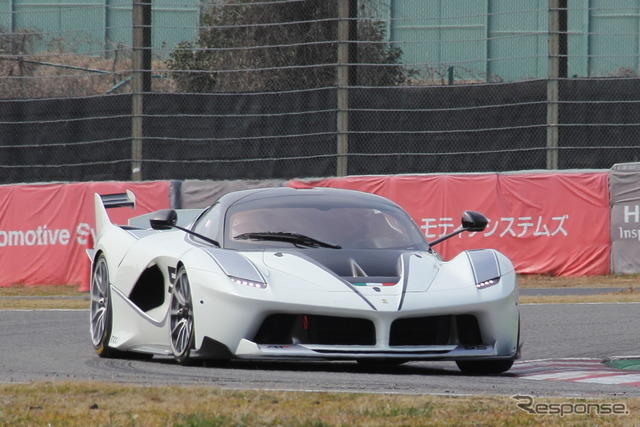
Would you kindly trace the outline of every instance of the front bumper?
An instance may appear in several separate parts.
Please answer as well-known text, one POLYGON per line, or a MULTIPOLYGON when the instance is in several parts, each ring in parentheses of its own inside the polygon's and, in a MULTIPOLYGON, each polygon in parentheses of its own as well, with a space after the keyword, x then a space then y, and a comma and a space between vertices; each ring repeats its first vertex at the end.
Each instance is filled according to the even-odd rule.
POLYGON ((416 360, 450 360, 473 359, 483 359, 487 358, 494 359, 502 358, 507 359, 515 357, 517 353, 499 356, 494 345, 463 346, 459 345, 431 346, 427 347, 397 349, 393 348, 384 349, 376 348, 347 346, 339 347, 333 346, 329 347, 294 344, 290 345, 260 344, 244 339, 242 339, 234 355, 239 358, 256 359, 317 359, 336 360, 345 359, 349 360, 358 359, 393 359, 416 360))

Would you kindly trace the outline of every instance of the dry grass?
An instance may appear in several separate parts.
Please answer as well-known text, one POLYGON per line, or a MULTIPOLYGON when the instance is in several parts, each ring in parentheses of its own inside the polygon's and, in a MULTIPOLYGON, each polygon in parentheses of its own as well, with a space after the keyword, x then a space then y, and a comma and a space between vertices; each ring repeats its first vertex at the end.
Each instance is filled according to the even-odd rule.
POLYGON ((80 292, 76 286, 70 286, 66 285, 62 286, 48 285, 50 286, 16 286, 0 288, 0 310, 14 310, 21 309, 25 310, 48 309, 88 309, 89 305, 89 295, 85 292, 80 292))
POLYGON ((523 288, 549 288, 572 287, 614 287, 627 288, 640 287, 640 274, 631 274, 627 275, 614 275, 594 276, 572 277, 561 277, 542 275, 518 275, 519 286, 523 288))
MULTIPOLYGON (((112 93, 130 93, 132 89, 129 82, 133 74, 129 50, 111 59, 84 55, 45 52, 37 55, 9 56, 0 58, 0 99, 65 98, 73 96, 91 96, 112 93)), ((153 81, 153 91, 176 92, 175 82, 166 76, 164 63, 156 60, 152 62, 153 81)))
POLYGON ((612 288, 611 292, 592 295, 576 296, 578 295, 560 296, 520 296, 521 304, 536 303, 619 303, 640 302, 640 274, 626 275, 589 276, 583 277, 558 277, 539 275, 519 275, 519 285, 521 289, 552 288, 612 288))
POLYGON ((634 293, 620 292, 616 292, 593 295, 546 296, 520 296, 519 300, 520 304, 548 304, 555 303, 571 304, 608 303, 640 303, 640 289, 633 292, 634 293))
POLYGON ((79 297, 86 296, 86 293, 78 291, 78 287, 69 285, 58 285, 36 286, 15 285, 8 287, 0 287, 0 297, 18 297, 22 298, 43 297, 69 297, 67 296, 79 297))
POLYGON ((222 390, 218 388, 201 386, 144 387, 92 382, 88 383, 38 383, 0 386, 0 425, 27 425, 82 426, 91 425, 126 426, 363 426, 490 425, 517 426, 553 424, 567 426, 630 426, 639 423, 640 399, 593 400, 549 398, 535 398, 535 404, 623 404, 629 415, 603 415, 591 410, 589 414, 560 416, 531 414, 519 408, 515 399, 504 396, 446 396, 377 394, 222 390))
POLYGON ((8 299, 4 299, 0 297, 0 310, 66 310, 89 309, 89 302, 88 297, 84 296, 77 299, 50 299, 46 298, 24 299, 16 299, 12 298, 8 299))

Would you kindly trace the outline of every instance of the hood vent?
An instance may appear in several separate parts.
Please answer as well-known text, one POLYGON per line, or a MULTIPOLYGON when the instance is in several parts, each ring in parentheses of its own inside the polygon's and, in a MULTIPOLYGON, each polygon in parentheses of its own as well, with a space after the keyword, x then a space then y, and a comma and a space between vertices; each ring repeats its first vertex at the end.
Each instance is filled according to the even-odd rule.
POLYGON ((354 259, 350 259, 350 263, 352 275, 354 277, 366 277, 368 276, 364 270, 362 268, 354 259))

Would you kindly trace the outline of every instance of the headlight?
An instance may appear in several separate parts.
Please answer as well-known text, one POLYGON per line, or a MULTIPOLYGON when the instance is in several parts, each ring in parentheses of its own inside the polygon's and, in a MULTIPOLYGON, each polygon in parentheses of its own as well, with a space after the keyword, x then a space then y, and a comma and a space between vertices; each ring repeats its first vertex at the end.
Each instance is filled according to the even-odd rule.
POLYGON ((476 288, 479 289, 485 289, 485 288, 493 286, 499 283, 500 279, 499 277, 491 279, 487 280, 486 280, 482 282, 476 283, 476 288))
POLYGON ((255 281, 237 277, 229 276, 230 280, 235 283, 241 285, 254 288, 263 289, 267 288, 267 284, 263 282, 255 281))

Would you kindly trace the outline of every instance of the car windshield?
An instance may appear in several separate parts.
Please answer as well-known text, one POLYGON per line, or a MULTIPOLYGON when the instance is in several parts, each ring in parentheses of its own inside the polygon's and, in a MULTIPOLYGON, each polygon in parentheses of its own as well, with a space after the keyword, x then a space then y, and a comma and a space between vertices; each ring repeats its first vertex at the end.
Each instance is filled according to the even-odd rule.
POLYGON ((423 250, 428 249, 428 245, 415 223, 401 210, 391 206, 384 210, 359 206, 334 207, 330 208, 315 206, 290 206, 271 207, 230 211, 227 216, 226 223, 225 247, 240 249, 271 247, 292 247, 346 249, 414 249, 423 250))

